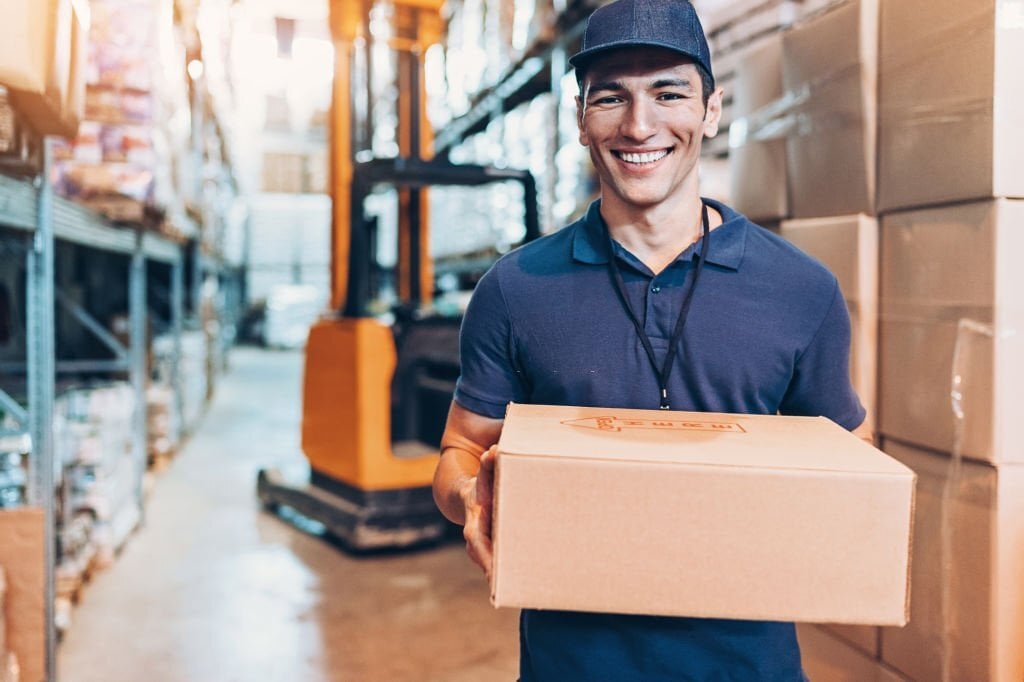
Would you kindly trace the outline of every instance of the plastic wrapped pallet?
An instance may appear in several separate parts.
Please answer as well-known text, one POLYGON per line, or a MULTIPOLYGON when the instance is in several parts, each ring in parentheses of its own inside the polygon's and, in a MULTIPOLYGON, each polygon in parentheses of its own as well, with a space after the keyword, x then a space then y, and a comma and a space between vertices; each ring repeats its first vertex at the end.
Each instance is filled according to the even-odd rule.
POLYGON ((31 449, 31 438, 26 434, 0 435, 0 509, 17 507, 22 505, 26 502, 28 475, 27 466, 29 453, 31 449))
POLYGON ((883 450, 917 472, 918 480, 914 534, 910 623, 902 629, 883 628, 881 649, 883 661, 915 680, 984 680, 992 682, 1018 682, 1024 678, 1024 581, 1024 466, 1018 464, 992 465, 958 460, 944 453, 934 453, 886 440, 883 450))
POLYGON ((1024 21, 1018 0, 899 0, 884 3, 882 11, 879 207, 883 211, 989 197, 1024 197, 1024 173, 1020 172, 1024 151, 1024 92, 1020 85, 1020 66, 1024 61, 1024 21))
POLYGON ((787 153, 790 211, 791 217, 806 218, 864 213, 875 215, 878 23, 879 0, 852 0, 787 32, 783 39, 783 78, 792 126, 787 139, 787 153))
POLYGON ((1001 199, 883 215, 881 241, 879 363, 879 429, 882 435, 947 453, 959 449, 966 457, 995 463, 1024 461, 1024 444, 1019 427, 1020 407, 1024 402, 1024 303, 1020 300, 1021 278, 1018 257, 1024 250, 1024 201, 1001 199))
POLYGON ((155 63, 157 51, 155 4, 136 0, 94 0, 91 4, 88 74, 86 80, 85 111, 88 123, 84 123, 72 144, 56 146, 58 189, 62 195, 82 201, 118 220, 142 220, 141 206, 153 202, 156 155, 153 142, 155 63), (131 202, 113 200, 116 195, 127 197, 131 202))

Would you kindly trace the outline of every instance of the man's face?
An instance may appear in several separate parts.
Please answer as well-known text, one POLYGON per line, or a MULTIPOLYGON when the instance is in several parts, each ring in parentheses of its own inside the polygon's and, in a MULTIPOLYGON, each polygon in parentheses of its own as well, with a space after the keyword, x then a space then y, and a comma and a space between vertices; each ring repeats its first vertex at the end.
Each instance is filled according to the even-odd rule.
POLYGON ((712 95, 706 109, 703 102, 699 72, 689 60, 669 50, 632 48, 613 52, 599 58, 587 67, 578 104, 578 121, 581 144, 588 147, 601 184, 603 203, 617 202, 627 209, 648 209, 678 198, 691 182, 693 191, 697 191, 698 160, 703 137, 716 135, 721 108, 721 90, 712 95))

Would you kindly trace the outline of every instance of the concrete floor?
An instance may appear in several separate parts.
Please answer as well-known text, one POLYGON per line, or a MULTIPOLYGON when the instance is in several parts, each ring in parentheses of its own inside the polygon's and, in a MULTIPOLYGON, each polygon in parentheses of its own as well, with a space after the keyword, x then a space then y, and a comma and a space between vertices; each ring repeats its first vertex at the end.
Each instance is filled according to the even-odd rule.
POLYGON ((461 543, 390 556, 354 557, 263 512, 255 497, 256 472, 262 467, 299 462, 301 354, 241 348, 232 353, 231 370, 220 380, 215 398, 201 426, 157 482, 146 508, 147 519, 112 567, 93 578, 73 614, 72 627, 57 650, 60 682, 220 682, 419 681, 472 682, 515 679, 517 667, 517 612, 492 610, 482 574, 467 560, 461 543))

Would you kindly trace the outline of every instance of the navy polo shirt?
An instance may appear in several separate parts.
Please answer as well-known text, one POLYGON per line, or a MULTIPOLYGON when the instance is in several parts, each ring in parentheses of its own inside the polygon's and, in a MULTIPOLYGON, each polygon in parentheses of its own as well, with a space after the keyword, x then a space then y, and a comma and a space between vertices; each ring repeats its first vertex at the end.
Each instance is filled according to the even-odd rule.
MULTIPOLYGON (((707 256, 667 389, 672 410, 826 416, 852 431, 866 415, 849 381, 850 322, 836 278, 821 264, 723 204, 705 200, 723 216, 724 223, 682 253, 657 276, 618 243, 613 244, 627 294, 650 339, 660 366, 701 249, 706 248, 707 256)), ((461 372, 454 399, 464 408, 487 417, 502 418, 508 402, 650 409, 659 408, 659 382, 609 274, 607 232, 595 201, 584 218, 555 233, 517 249, 499 260, 479 282, 466 314, 461 333, 461 372)), ((521 622, 521 680, 802 680, 800 657, 793 624, 524 610, 521 622)))

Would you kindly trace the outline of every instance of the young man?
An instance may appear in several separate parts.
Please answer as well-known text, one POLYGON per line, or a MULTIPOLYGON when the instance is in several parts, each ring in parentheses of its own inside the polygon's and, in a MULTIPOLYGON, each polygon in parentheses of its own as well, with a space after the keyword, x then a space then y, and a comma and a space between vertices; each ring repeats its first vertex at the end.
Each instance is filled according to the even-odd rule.
MULTIPOLYGON (((597 10, 589 20, 581 51, 571 59, 581 85, 578 110, 580 142, 588 147, 600 182, 600 197, 582 220, 503 257, 479 283, 463 323, 462 370, 444 437, 433 489, 440 508, 452 521, 464 525, 469 556, 488 573, 491 566, 490 517, 493 453, 507 402, 764 414, 823 415, 852 430, 861 426, 866 415, 851 387, 848 373, 849 317, 835 278, 819 264, 726 206, 700 197, 698 175, 702 139, 717 134, 723 92, 714 86, 708 46, 694 8, 684 0, 618 0, 597 10)), ((524 610, 521 620, 521 680, 568 680, 803 680, 794 624, 524 610)))

